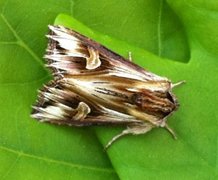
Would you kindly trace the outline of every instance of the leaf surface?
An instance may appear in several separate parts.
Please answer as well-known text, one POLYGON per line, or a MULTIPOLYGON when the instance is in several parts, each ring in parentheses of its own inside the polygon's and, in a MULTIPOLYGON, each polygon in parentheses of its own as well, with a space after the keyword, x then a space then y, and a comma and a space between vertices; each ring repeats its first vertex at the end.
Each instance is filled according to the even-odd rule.
POLYGON ((16 0, 17 1, 1 1, 0 6, 0 89, 0 160, 1 164, 0 171, 0 179, 96 179, 117 179, 116 173, 111 166, 110 162, 107 157, 93 132, 87 128, 82 129, 50 125, 51 124, 41 124, 30 118, 31 106, 36 101, 37 89, 50 79, 50 75, 44 66, 44 61, 42 57, 44 53, 46 45, 46 40, 45 35, 47 32, 47 25, 53 23, 56 16, 59 12, 71 13, 71 1, 65 1, 65 3, 58 1, 35 1, 37 2, 16 0))
POLYGON ((102 1, 98 0, 62 1, 30 2, 12 1, 0 1, 1 16, 0 21, 0 67, 1 71, 0 78, 0 124, 0 160, 5 165, 0 167, 0 175, 8 179, 14 178, 23 179, 43 177, 44 178, 93 179, 105 179, 163 179, 216 179, 218 169, 217 142, 217 125, 218 116, 217 112, 218 70, 217 60, 218 56, 218 3, 214 1, 181 0, 175 1, 171 0, 165 1, 102 1), (160 75, 168 77, 174 82, 181 80, 186 80, 187 84, 174 90, 181 105, 179 110, 167 121, 176 132, 178 137, 177 141, 173 140, 170 135, 163 129, 156 129, 146 135, 134 136, 128 136, 117 142, 106 153, 102 153, 102 148, 111 138, 123 129, 119 127, 94 127, 97 139, 90 128, 81 129, 55 126, 47 124, 40 124, 29 118, 30 106, 36 99, 36 90, 51 78, 48 72, 44 69, 42 57, 46 46, 44 35, 47 31, 47 24, 53 23, 54 17, 59 13, 71 14, 74 18, 61 14, 56 18, 55 23, 70 27, 92 38, 118 53, 127 57, 128 51, 132 52, 134 62, 160 75), (112 169, 108 156, 112 164, 112 169))

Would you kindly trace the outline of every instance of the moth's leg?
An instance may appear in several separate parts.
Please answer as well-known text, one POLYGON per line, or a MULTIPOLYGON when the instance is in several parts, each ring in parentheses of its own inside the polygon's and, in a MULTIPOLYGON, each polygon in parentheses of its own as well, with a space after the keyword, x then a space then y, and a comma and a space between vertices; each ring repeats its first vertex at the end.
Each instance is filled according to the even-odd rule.
POLYGON ((179 86, 187 82, 184 80, 182 81, 180 81, 176 83, 172 84, 172 88, 179 86))
POLYGON ((119 134, 115 136, 109 141, 105 147, 105 150, 107 150, 112 144, 113 143, 121 137, 125 135, 131 134, 136 135, 140 134, 144 134, 151 130, 154 126, 154 125, 147 123, 146 124, 136 125, 131 126, 127 127, 128 128, 124 130, 119 134))
POLYGON ((169 124, 165 124, 164 128, 172 135, 174 139, 177 139, 177 137, 174 131, 173 132, 173 128, 172 130, 168 125, 169 124))
POLYGON ((132 53, 130 51, 128 54, 128 60, 132 62, 132 53))
POLYGON ((175 139, 177 139, 176 133, 175 133, 173 129, 172 130, 166 122, 167 118, 168 117, 172 114, 170 114, 162 120, 162 123, 161 121, 159 126, 166 129, 173 137, 175 139))

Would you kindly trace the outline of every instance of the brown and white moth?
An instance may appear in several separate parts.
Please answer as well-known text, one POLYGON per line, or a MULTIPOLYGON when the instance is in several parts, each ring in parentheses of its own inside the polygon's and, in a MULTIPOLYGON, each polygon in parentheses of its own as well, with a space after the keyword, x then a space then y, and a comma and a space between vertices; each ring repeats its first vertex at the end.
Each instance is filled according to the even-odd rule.
POLYGON ((178 108, 178 103, 176 98, 172 93, 172 88, 182 83, 183 81, 174 84, 165 77, 161 77, 146 70, 133 63, 129 60, 122 57, 96 42, 74 31, 62 26, 49 26, 50 31, 47 36, 49 40, 48 46, 45 57, 47 60, 47 66, 53 71, 54 80, 45 85, 39 92, 37 103, 33 108, 32 117, 44 122, 77 126, 104 125, 114 124, 115 125, 125 125, 127 128, 118 135, 112 138, 105 147, 107 148, 116 140, 120 137, 127 134, 144 134, 156 127, 164 127, 175 137, 174 133, 169 127, 166 122, 167 118, 178 108))

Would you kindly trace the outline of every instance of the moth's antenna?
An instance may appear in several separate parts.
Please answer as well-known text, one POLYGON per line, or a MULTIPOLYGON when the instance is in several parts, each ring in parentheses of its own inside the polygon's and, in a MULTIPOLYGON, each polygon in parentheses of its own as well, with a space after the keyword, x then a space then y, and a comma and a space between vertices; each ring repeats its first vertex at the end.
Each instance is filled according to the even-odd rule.
POLYGON ((174 139, 177 139, 177 137, 175 133, 168 125, 169 124, 165 124, 164 128, 172 135, 174 139))
POLYGON ((180 81, 176 83, 172 84, 172 88, 179 86, 187 82, 184 80, 182 81, 180 81))

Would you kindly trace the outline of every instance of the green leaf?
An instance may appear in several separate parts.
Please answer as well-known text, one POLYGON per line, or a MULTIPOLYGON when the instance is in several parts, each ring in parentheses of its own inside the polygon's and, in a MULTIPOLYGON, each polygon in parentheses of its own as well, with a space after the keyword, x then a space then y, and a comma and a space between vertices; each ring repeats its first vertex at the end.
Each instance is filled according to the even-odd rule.
POLYGON ((117 1, 87 0, 76 0, 74 4, 74 8, 73 15, 78 19, 93 29, 116 38, 132 44, 135 46, 145 49, 162 57, 166 57, 180 61, 188 61, 189 57, 189 50, 183 27, 177 16, 176 17, 174 13, 167 3, 163 0, 157 1, 149 0, 143 1, 145 0, 129 0, 126 2, 121 0, 117 1), (176 50, 179 46, 180 51, 176 50))
POLYGON ((218 69, 218 14, 218 5, 216 1, 179 0, 157 1, 147 0, 111 1, 89 0, 71 1, 67 0, 59 2, 54 0, 31 2, 16 0, 2 1, 0 3, 1 16, 0 21, 0 121, 0 159, 1 163, 0 176, 9 179, 35 179, 44 178, 58 179, 62 178, 75 179, 118 179, 117 174, 122 179, 217 179, 218 164, 217 145, 217 125, 218 115, 217 111, 218 69), (42 58, 46 44, 44 37, 48 24, 53 22, 55 16, 60 12, 73 15, 75 19, 65 15, 59 15, 54 23, 70 27, 92 38, 122 55, 127 57, 128 51, 132 52, 134 62, 160 75, 166 76, 174 81, 186 80, 187 84, 175 90, 181 105, 180 110, 168 119, 170 126, 177 132, 178 141, 173 140, 169 134, 163 129, 156 129, 145 135, 125 137, 114 144, 106 153, 102 152, 103 146, 116 134, 120 132, 123 128, 107 127, 95 127, 97 139, 90 128, 81 129, 55 126, 47 124, 40 124, 29 118, 30 106, 36 99, 36 90, 51 78, 44 68, 42 58), (112 163, 112 168, 106 154, 112 163))

